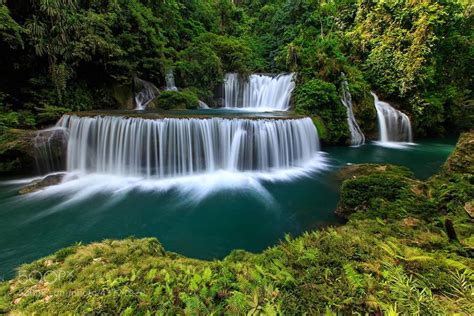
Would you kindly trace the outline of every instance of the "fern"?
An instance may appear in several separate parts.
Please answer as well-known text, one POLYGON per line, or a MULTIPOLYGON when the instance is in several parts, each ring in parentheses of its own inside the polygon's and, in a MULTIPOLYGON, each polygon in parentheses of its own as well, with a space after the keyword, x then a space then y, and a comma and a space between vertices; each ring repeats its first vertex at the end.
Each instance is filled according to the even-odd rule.
POLYGON ((349 282, 355 289, 359 289, 364 287, 364 279, 362 275, 358 273, 350 263, 347 263, 343 265, 343 270, 344 268, 345 275, 349 282))

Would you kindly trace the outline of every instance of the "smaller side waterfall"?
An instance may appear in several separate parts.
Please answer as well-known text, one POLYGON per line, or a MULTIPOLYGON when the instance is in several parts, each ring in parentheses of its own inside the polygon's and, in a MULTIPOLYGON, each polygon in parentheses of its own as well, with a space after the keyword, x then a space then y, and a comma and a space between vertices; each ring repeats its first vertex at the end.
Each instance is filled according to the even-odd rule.
POLYGON ((137 78, 135 78, 134 81, 135 97, 134 95, 136 106, 136 110, 145 110, 147 105, 157 97, 160 93, 158 88, 150 82, 137 78))
POLYGON ((204 102, 200 100, 198 102, 200 110, 201 109, 209 109, 210 107, 204 102))
POLYGON ((410 118, 402 112, 394 108, 389 104, 379 100, 376 94, 372 92, 377 113, 379 128, 379 140, 381 143, 404 142, 412 142, 413 140, 410 118))
POLYGON ((365 143, 365 137, 356 120, 353 111, 352 102, 352 98, 349 90, 349 86, 346 77, 343 72, 341 75, 342 79, 341 88, 342 97, 341 95, 341 101, 347 110, 347 119, 349 127, 351 134, 351 146, 359 146, 365 143))
POLYGON ((37 169, 40 175, 65 170, 66 166, 65 156, 67 145, 68 134, 66 129, 61 127, 55 127, 38 131, 34 139, 34 150, 37 169))
POLYGON ((175 84, 175 82, 174 75, 172 70, 169 70, 166 74, 165 78, 166 84, 166 90, 169 91, 178 91, 178 89, 175 84))

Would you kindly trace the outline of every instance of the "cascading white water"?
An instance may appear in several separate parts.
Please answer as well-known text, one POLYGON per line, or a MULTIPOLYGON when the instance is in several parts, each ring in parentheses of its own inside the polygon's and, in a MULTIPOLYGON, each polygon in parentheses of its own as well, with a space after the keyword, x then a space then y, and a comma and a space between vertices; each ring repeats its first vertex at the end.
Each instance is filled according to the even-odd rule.
POLYGON ((175 82, 174 75, 172 70, 169 70, 166 74, 165 78, 166 84, 166 90, 169 91, 178 91, 178 89, 175 84, 175 82))
POLYGON ((202 109, 209 109, 210 107, 204 102, 200 100, 198 100, 199 108, 202 109))
POLYGON ((45 174, 64 170, 65 166, 65 161, 64 157, 67 141, 67 132, 64 128, 58 127, 53 127, 46 129, 37 131, 34 140, 34 149, 37 171, 41 174, 45 174))
POLYGON ((381 143, 404 142, 412 142, 413 140, 411 125, 410 120, 406 114, 394 108, 389 104, 379 100, 376 94, 372 92, 377 113, 379 128, 379 140, 381 143))
POLYGON ((225 75, 224 90, 224 106, 227 108, 237 108, 276 111, 285 111, 289 109, 290 105, 290 100, 292 92, 295 86, 293 73, 274 76, 259 74, 252 74, 247 79, 241 78, 237 73, 229 73, 225 75))
POLYGON ((146 106, 158 96, 160 92, 158 88, 150 82, 138 78, 134 78, 134 82, 136 94, 134 95, 136 106, 136 110, 145 110, 146 106))
POLYGON ((344 73, 342 73, 341 76, 342 77, 341 90, 342 95, 341 100, 343 104, 347 109, 347 119, 349 127, 351 134, 351 145, 355 146, 359 146, 365 143, 365 137, 356 120, 353 111, 352 102, 352 98, 349 90, 349 86, 346 77, 344 73))
POLYGON ((110 116, 83 117, 64 115, 58 123, 59 127, 66 128, 69 132, 67 151, 67 170, 88 173, 96 173, 153 178, 159 178, 208 173, 220 170, 235 171, 257 171, 262 172, 302 166, 316 156, 319 149, 319 140, 316 130, 310 118, 296 119, 235 119, 215 118, 203 119, 185 118, 181 119, 169 118, 156 120, 110 116))

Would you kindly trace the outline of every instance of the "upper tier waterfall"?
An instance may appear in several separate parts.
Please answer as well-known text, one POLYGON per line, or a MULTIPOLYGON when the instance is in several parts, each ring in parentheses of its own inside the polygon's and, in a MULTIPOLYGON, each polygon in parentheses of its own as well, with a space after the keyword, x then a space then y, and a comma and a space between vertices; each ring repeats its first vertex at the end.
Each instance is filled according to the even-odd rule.
POLYGON ((169 91, 178 91, 178 89, 175 84, 174 74, 172 70, 169 70, 166 74, 165 78, 166 84, 166 90, 169 91))
POLYGON ((292 119, 271 119, 179 118, 148 119, 111 116, 80 117, 72 115, 64 115, 57 125, 68 130, 67 159, 67 170, 88 173, 96 173, 153 178, 171 177, 207 173, 220 170, 235 171, 267 171, 303 166, 318 154, 319 140, 316 130, 310 118, 292 119))
POLYGON ((381 143, 404 142, 412 142, 413 140, 410 118, 402 112, 394 108, 386 102, 380 101, 376 94, 372 92, 377 113, 379 128, 379 140, 381 143))
POLYGON ((346 77, 344 73, 342 73, 341 94, 342 92, 341 101, 347 110, 347 118, 348 124, 351 134, 351 145, 356 146, 361 145, 365 143, 365 137, 356 120, 353 112, 352 99, 349 89, 349 86, 346 77))
POLYGON ((282 74, 275 76, 260 74, 252 74, 247 78, 243 78, 235 73, 229 73, 225 75, 224 90, 224 106, 227 108, 241 108, 258 110, 279 111, 284 111, 289 109, 291 96, 293 90, 295 86, 293 73, 287 74, 282 74))

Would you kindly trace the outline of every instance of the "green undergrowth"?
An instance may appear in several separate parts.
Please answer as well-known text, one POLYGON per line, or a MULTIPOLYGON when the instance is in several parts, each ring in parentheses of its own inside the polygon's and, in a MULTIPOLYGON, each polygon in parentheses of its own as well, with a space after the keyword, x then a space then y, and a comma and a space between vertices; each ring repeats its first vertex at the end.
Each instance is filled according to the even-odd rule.
POLYGON ((424 182, 414 179, 408 169, 385 165, 363 165, 341 172, 343 181, 340 207, 354 210, 343 214, 349 218, 347 224, 314 232, 307 232, 295 239, 287 235, 281 243, 256 255, 237 249, 221 261, 209 261, 195 260, 165 251, 155 238, 111 240, 85 245, 78 244, 61 250, 50 256, 22 266, 13 280, 0 284, 0 310, 4 312, 58 314, 64 313, 151 314, 156 312, 170 314, 330 314, 340 313, 406 315, 474 314, 473 300, 474 262, 472 258, 474 246, 474 224, 467 211, 474 198, 474 176, 471 163, 464 156, 473 154, 474 131, 463 136, 441 172, 424 182), (447 221, 452 223, 456 236, 447 233, 447 221))

